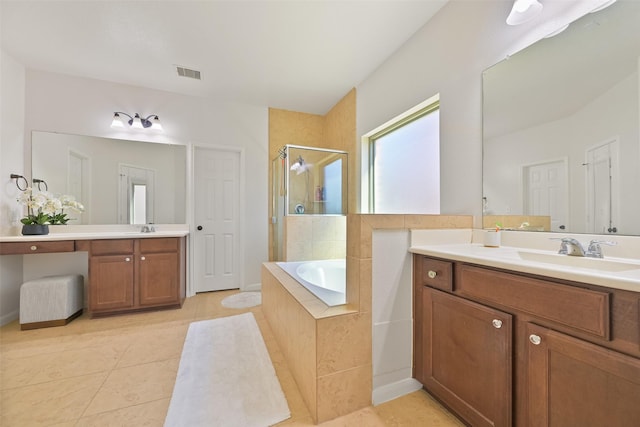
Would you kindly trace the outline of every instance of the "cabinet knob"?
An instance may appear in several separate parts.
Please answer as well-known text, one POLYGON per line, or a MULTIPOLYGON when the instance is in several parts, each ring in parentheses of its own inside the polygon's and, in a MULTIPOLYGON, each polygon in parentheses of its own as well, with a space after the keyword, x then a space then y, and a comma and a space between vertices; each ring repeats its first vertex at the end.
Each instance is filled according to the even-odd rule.
POLYGON ((432 270, 429 270, 427 274, 430 279, 433 279, 437 276, 437 272, 432 270))
POLYGON ((126 262, 130 262, 131 259, 128 257, 126 257, 125 260, 126 262))
POLYGON ((500 329, 502 326, 503 322, 501 320, 497 319, 493 319, 492 321, 492 325, 497 329, 500 329))
POLYGON ((142 256, 141 259, 143 261, 147 258, 144 256, 142 256))
POLYGON ((529 338, 530 342, 535 345, 539 345, 541 342, 541 337, 537 335, 533 334, 529 336, 529 338))
POLYGON ((36 245, 32 245, 31 247, 30 245, 30 250, 34 251, 37 250, 37 246, 36 245))

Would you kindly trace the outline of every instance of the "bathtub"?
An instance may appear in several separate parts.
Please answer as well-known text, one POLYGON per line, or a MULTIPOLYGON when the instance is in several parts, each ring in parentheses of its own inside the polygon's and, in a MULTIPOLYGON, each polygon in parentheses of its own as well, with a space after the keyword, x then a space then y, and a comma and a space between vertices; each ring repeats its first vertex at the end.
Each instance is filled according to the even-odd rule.
POLYGON ((304 261, 300 262, 277 262, 276 264, 316 296, 329 306, 334 306, 346 304, 346 260, 342 259, 335 260, 304 261))

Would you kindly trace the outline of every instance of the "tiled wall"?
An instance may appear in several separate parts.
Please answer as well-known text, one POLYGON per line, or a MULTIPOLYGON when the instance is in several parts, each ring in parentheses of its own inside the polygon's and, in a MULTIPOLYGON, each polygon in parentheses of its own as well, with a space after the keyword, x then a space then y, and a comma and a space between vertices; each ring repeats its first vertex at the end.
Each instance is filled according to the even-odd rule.
POLYGON ((262 271, 263 310, 287 361, 305 402, 317 424, 355 411, 371 404, 373 385, 372 350, 372 286, 373 230, 404 229, 472 228, 472 216, 408 215, 347 215, 347 302, 346 306, 328 307, 273 263, 264 263, 262 271))
POLYGON ((298 261, 332 259, 344 259, 346 255, 346 216, 300 215, 285 217, 284 248, 284 260, 289 261, 298 261))
MULTIPOLYGON (((353 190, 356 182, 358 167, 356 159, 356 91, 353 89, 324 116, 270 108, 269 117, 269 200, 272 200, 272 168, 271 160, 278 156, 278 149, 287 144, 340 150, 349 153, 348 162, 348 177, 347 188, 343 189, 344 194, 348 195, 347 205, 349 213, 355 211, 357 196, 357 192, 353 190)), ((269 230, 269 241, 273 242, 273 225, 269 230)), ((269 259, 273 260, 273 249, 270 245, 269 259)), ((269 217, 273 216, 272 207, 270 202, 269 207, 269 217)))
POLYGON ((358 313, 346 306, 329 308, 273 263, 263 264, 262 284, 262 308, 285 357, 305 403, 315 422, 320 423, 349 413, 369 405, 371 400, 371 334, 370 330, 371 318, 370 313, 358 313))

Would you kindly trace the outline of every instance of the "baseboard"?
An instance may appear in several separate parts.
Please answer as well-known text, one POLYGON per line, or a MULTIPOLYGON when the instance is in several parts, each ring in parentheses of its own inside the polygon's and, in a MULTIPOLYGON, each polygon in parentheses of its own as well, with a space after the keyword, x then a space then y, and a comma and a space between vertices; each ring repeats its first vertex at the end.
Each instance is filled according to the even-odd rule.
POLYGON ((11 312, 4 315, 0 316, 0 326, 3 326, 16 320, 19 318, 19 310, 15 310, 11 312))
POLYGON ((241 287, 241 291, 261 291, 261 283, 253 283, 255 284, 251 284, 245 285, 242 289, 241 287))
POLYGON ((413 392, 422 389, 422 384, 413 378, 408 378, 396 382, 375 388, 372 394, 372 401, 374 406, 397 398, 413 392))

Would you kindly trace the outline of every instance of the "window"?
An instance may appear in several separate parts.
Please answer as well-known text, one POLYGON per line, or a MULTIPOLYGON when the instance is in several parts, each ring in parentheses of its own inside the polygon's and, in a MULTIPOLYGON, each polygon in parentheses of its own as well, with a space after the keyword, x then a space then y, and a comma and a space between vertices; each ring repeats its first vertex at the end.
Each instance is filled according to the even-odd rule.
POLYGON ((435 96, 381 126, 363 137, 363 152, 364 164, 362 209, 372 213, 391 213, 440 214, 439 97, 435 96))

